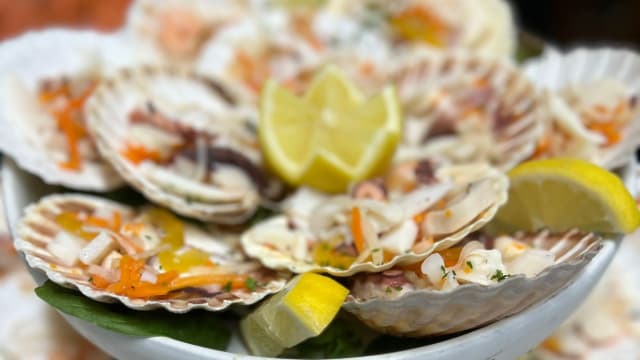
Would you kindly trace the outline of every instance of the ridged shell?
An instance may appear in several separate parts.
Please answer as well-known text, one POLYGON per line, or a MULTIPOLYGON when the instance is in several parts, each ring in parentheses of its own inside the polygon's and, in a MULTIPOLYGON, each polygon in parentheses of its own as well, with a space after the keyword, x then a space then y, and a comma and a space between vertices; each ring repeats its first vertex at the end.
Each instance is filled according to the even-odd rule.
POLYGON ((530 156, 534 151, 542 130, 540 97, 536 89, 526 76, 508 61, 460 52, 453 52, 445 54, 422 52, 405 58, 390 74, 391 82, 395 84, 407 118, 404 143, 400 147, 396 158, 401 161, 408 158, 425 157, 441 158, 451 163, 461 163, 486 161, 503 170, 507 170, 530 156))
POLYGON ((508 179, 500 172, 486 165, 462 165, 439 169, 438 177, 451 179, 457 184, 470 184, 481 179, 490 181, 494 192, 494 200, 492 205, 483 212, 474 220, 457 231, 438 240, 429 248, 419 253, 413 251, 397 256, 381 265, 370 262, 354 263, 347 269, 325 266, 314 263, 308 249, 314 242, 313 235, 309 229, 309 220, 298 216, 278 216, 256 225, 243 234, 241 240, 244 251, 250 256, 258 259, 268 268, 281 270, 285 269, 295 273, 301 273, 310 271, 330 274, 336 276, 345 277, 361 272, 380 272, 388 269, 397 264, 409 264, 419 262, 435 251, 451 247, 466 237, 470 233, 479 229, 487 223, 495 216, 497 209, 507 201, 508 179), (298 247, 305 249, 306 256, 302 257, 296 255, 298 247), (279 242, 279 246, 273 242, 279 242))
MULTIPOLYGON (((640 96, 640 55, 630 50, 603 48, 579 48, 564 54, 556 51, 547 51, 544 56, 526 63, 524 67, 524 72, 538 88, 559 91, 568 86, 592 83, 596 81, 611 79, 623 84, 630 92, 630 96, 640 96)), ((614 169, 627 164, 640 143, 640 111, 636 110, 635 117, 622 133, 622 140, 612 147, 599 151, 595 158, 588 159, 608 169, 614 169)))
POLYGON ((476 328, 517 313, 538 302, 548 298, 572 281, 598 252, 602 246, 601 239, 593 234, 583 235, 577 233, 562 245, 553 237, 548 237, 533 246, 537 248, 550 249, 561 260, 534 277, 528 278, 523 275, 512 276, 497 284, 488 286, 476 284, 467 284, 448 291, 418 290, 406 293, 392 300, 378 299, 356 299, 351 295, 343 307, 371 327, 384 333, 407 337, 435 336, 456 333, 476 328))
POLYGON ((37 93, 39 84, 45 80, 68 78, 97 78, 120 64, 133 63, 133 56, 116 38, 86 31, 50 30, 46 31, 30 33, 4 43, 0 46, 0 78, 0 148, 2 152, 14 158, 20 167, 39 177, 49 184, 62 185, 76 189, 96 191, 108 191, 121 185, 123 181, 108 163, 99 159, 92 161, 84 160, 82 169, 77 172, 64 170, 58 164, 59 151, 49 148, 48 142, 57 142, 65 137, 57 131, 55 118, 48 113, 40 104, 37 93))
POLYGON ((407 44, 414 47, 428 47, 436 50, 451 49, 465 49, 473 52, 496 57, 510 57, 514 53, 516 42, 516 31, 513 17, 508 2, 501 0, 451 0, 447 1, 429 0, 384 1, 376 0, 353 1, 345 0, 334 0, 329 2, 328 9, 333 12, 340 13, 363 24, 364 31, 371 32, 371 28, 388 32, 386 36, 389 43, 393 42, 394 35, 390 29, 388 18, 393 13, 401 13, 412 7, 423 7, 428 14, 438 22, 446 27, 445 34, 438 39, 434 39, 437 35, 425 41, 424 37, 414 36, 420 39, 416 41, 395 41, 403 46, 407 44))
POLYGON ((118 76, 103 83, 89 100, 85 108, 90 130, 103 157, 108 160, 126 181, 152 201, 170 208, 177 213, 202 220, 223 223, 241 223, 253 214, 260 200, 259 191, 253 182, 245 189, 240 190, 198 181, 192 181, 190 176, 177 172, 172 173, 180 180, 179 184, 189 181, 190 191, 184 185, 167 185, 170 179, 157 168, 166 169, 163 165, 155 166, 153 162, 144 161, 137 166, 121 153, 126 148, 131 127, 129 116, 134 110, 147 109, 152 102, 153 113, 158 111, 171 118, 171 123, 190 131, 197 131, 210 137, 212 145, 233 151, 260 169, 260 154, 257 148, 257 136, 251 129, 251 118, 255 115, 252 109, 242 106, 232 88, 223 83, 188 72, 176 69, 148 67, 122 71, 118 76), (194 185, 204 186, 213 193, 204 199, 198 195, 201 191, 192 189, 194 185), (197 193, 189 197, 185 193, 197 193))
POLYGON ((151 54, 157 63, 169 63, 176 62, 191 63, 197 59, 204 44, 225 24, 236 21, 247 11, 247 5, 240 1, 218 0, 139 0, 133 2, 129 9, 123 35, 141 48, 141 51, 151 54))
MULTIPOLYGON (((47 245, 55 236, 60 228, 51 218, 65 209, 78 208, 101 210, 119 210, 123 215, 123 219, 132 219, 136 210, 112 201, 85 195, 63 194, 48 196, 27 208, 23 217, 18 225, 18 237, 14 242, 16 249, 24 254, 26 260, 30 267, 42 270, 50 280, 62 286, 78 289, 81 293, 90 298, 102 302, 120 302, 128 307, 138 310, 150 310, 160 308, 176 313, 182 313, 195 309, 204 309, 210 311, 221 311, 234 304, 249 305, 259 301, 266 296, 280 291, 284 286, 288 277, 286 274, 275 274, 269 277, 270 281, 256 291, 250 293, 243 290, 234 290, 214 296, 207 296, 194 293, 191 298, 175 299, 170 298, 153 300, 133 299, 95 288, 88 282, 89 276, 82 267, 68 267, 64 265, 52 254, 47 249, 47 245)), ((208 241, 214 242, 222 240, 212 235, 208 241)), ((251 260, 247 260, 241 264, 251 264, 251 260)))

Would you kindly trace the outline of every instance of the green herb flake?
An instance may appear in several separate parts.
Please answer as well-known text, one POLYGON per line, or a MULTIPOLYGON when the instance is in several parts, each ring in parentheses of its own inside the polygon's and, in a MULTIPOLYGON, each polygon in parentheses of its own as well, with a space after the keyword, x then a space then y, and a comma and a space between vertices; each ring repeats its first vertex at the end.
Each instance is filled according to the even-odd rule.
POLYGON ((380 248, 376 248, 372 249, 372 252, 377 252, 381 250, 380 248))
POLYGON ((391 293, 392 291, 393 290, 389 287, 386 287, 385 292, 387 293, 391 293))
POLYGON ((466 261, 466 265, 471 269, 473 269, 473 263, 470 261, 466 261))
POLYGON ((229 283, 228 281, 224 287, 225 292, 230 292, 232 288, 232 283, 230 280, 229 283))
POLYGON ((402 286, 399 286, 395 287, 395 290, 398 291, 398 292, 402 290, 404 288, 402 286))
POLYGON ((494 275, 492 275, 490 279, 499 282, 501 282, 508 278, 511 275, 504 274, 499 268, 494 275))
POLYGON ((255 291, 257 286, 257 282, 254 278, 250 277, 246 279, 245 284, 248 289, 253 292, 254 291, 255 291))

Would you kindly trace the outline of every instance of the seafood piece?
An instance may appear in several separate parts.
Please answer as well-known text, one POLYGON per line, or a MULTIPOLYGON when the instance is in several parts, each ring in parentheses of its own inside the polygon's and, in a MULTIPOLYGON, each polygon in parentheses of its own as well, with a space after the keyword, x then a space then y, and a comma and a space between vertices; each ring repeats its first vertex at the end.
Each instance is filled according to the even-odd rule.
POLYGON ((164 308, 172 312, 181 313, 198 308, 214 311, 222 310, 233 304, 252 304, 283 288, 288 277, 286 273, 277 273, 261 267, 259 263, 246 259, 237 248, 237 236, 222 229, 207 231, 193 224, 181 221, 169 212, 158 208, 145 208, 138 210, 108 200, 82 195, 65 194, 48 196, 27 208, 18 228, 19 239, 15 241, 16 249, 24 253, 29 266, 45 271, 50 280, 67 287, 76 288, 89 298, 104 302, 119 301, 130 308, 141 310, 164 308))
POLYGON ((248 6, 244 1, 214 0, 137 0, 131 5, 127 18, 125 34, 136 44, 143 47, 142 51, 152 53, 157 62, 181 62, 190 63, 197 60, 205 43, 214 36, 219 29, 227 24, 231 24, 240 20, 248 10, 248 6))
POLYGON ((513 66, 507 62, 461 53, 440 54, 423 52, 407 58, 391 73, 391 81, 396 84, 406 117, 405 136, 404 144, 399 148, 396 160, 401 161, 425 157, 444 163, 488 162, 506 171, 530 156, 534 151, 542 131, 541 108, 539 96, 533 85, 513 66))
POLYGON ((539 141, 534 157, 538 158, 564 156, 583 158, 611 170, 628 164, 640 142, 640 111, 637 98, 640 93, 640 86, 636 80, 640 72, 640 56, 630 51, 602 49, 579 49, 566 54, 552 52, 548 53, 542 58, 526 65, 525 72, 539 88, 547 90, 545 96, 545 110, 546 118, 544 135, 539 141))
POLYGON ((353 1, 345 0, 331 0, 327 6, 329 11, 355 20, 361 30, 378 34, 384 38, 387 43, 391 43, 397 48, 426 48, 442 50, 455 48, 468 50, 478 53, 500 57, 511 57, 515 48, 515 26, 509 6, 504 0, 453 0, 449 1, 421 0, 382 1, 378 0, 353 1))
POLYGON ((202 55, 196 66, 199 72, 212 76, 225 78, 243 85, 247 97, 255 101, 261 91, 263 83, 270 78, 286 84, 298 93, 311 79, 313 71, 319 66, 317 53, 310 44, 289 31, 288 14, 281 12, 266 12, 259 15, 247 17, 240 21, 221 30, 209 43, 205 44, 202 55))
POLYGON ((262 169, 258 142, 253 125, 253 110, 242 105, 231 88, 226 83, 173 69, 142 68, 124 71, 117 77, 101 85, 87 104, 86 110, 91 130, 101 153, 112 164, 125 180, 151 200, 186 216, 223 223, 241 223, 253 214, 263 196, 271 198, 277 195, 280 190, 279 182, 268 176, 262 169))
POLYGON ((258 259, 266 266, 273 269, 286 269, 298 273, 309 271, 328 273, 337 276, 349 276, 359 272, 380 272, 399 264, 404 265, 419 262, 435 251, 453 246, 471 232, 478 229, 492 219, 499 207, 506 202, 508 181, 502 173, 486 165, 466 165, 439 169, 434 174, 436 180, 428 184, 423 184, 405 193, 387 192, 383 181, 370 181, 357 185, 350 196, 336 196, 316 200, 318 204, 312 211, 305 205, 301 208, 294 207, 302 201, 290 200, 286 202, 285 215, 274 217, 249 229, 242 237, 242 245, 248 255, 258 259))
POLYGON ((82 111, 83 106, 103 76, 119 64, 135 63, 132 55, 114 39, 91 32, 74 32, 57 30, 29 34, 2 44, 2 53, 6 54, 0 61, 0 148, 6 154, 14 158, 20 167, 38 176, 48 183, 79 189, 97 191, 107 191, 122 185, 122 180, 106 161, 101 158, 87 132, 85 120, 82 111))
POLYGON ((534 234, 519 234, 498 239, 471 236, 466 240, 477 239, 482 241, 468 241, 464 247, 458 246, 432 254, 419 266, 396 267, 378 274, 359 274, 354 277, 350 296, 343 307, 372 328, 385 333, 411 337, 445 335, 472 329, 491 323, 524 310, 529 306, 547 298, 572 281, 598 252, 602 246, 602 240, 594 234, 584 234, 574 230, 563 234, 550 234, 545 231, 534 234))

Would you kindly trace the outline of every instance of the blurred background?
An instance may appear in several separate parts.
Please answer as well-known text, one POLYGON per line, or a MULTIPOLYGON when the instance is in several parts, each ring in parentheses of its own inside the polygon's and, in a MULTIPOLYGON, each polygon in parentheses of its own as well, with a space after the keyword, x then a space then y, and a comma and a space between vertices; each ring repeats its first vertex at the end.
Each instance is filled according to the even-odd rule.
MULTIPOLYGON (((522 29, 555 45, 564 47, 576 44, 615 44, 637 48, 640 44, 640 21, 636 18, 640 12, 640 1, 636 0, 509 0, 513 5, 522 29)), ((122 24, 130 0, 110 0, 106 1, 86 0, 0 0, 0 40, 17 35, 30 29, 38 29, 53 25, 97 28, 106 31, 117 29, 122 24)))

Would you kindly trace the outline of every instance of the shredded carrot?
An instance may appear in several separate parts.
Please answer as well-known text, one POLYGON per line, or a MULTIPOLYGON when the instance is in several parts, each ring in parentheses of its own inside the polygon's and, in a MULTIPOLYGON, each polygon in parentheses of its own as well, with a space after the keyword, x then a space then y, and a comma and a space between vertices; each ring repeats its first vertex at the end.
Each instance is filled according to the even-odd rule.
POLYGON ((451 267, 455 265, 457 263, 461 253, 462 249, 462 247, 457 246, 459 247, 454 247, 447 249, 439 251, 438 252, 442 257, 445 263, 446 268, 447 267, 451 267))
POLYGON ((264 63, 258 60, 255 60, 243 51, 237 51, 235 59, 236 63, 239 67, 241 76, 245 84, 256 94, 260 92, 263 83, 269 76, 270 72, 265 60, 264 63))
POLYGON ((361 214, 359 208, 355 207, 351 211, 351 229, 353 237, 354 244, 359 255, 365 248, 365 241, 362 226, 361 214))
POLYGON ((306 16, 298 15, 293 17, 293 25, 294 31, 304 39, 315 50, 319 51, 323 49, 324 45, 320 39, 316 35, 313 30, 311 25, 312 23, 306 16))
POLYGON ((613 145, 617 143, 621 140, 621 130, 618 125, 613 122, 607 123, 601 123, 595 122, 597 123, 592 123, 587 126, 590 130, 595 131, 601 134, 605 137, 607 141, 606 145, 613 145))
POLYGON ((419 225, 423 222, 424 218, 426 217, 427 211, 425 211, 418 214, 413 217, 414 222, 419 225))
POLYGON ((122 225, 122 216, 120 212, 119 211, 115 211, 113 214, 113 222, 112 229, 115 231, 119 231, 122 225))
POLYGON ((104 278, 98 275, 92 275, 90 281, 93 286, 99 289, 106 289, 111 283, 107 280, 104 278))
POLYGON ((172 291, 190 287, 195 287, 209 285, 220 285, 225 286, 230 283, 231 289, 235 289, 246 288, 246 281, 249 277, 247 275, 231 274, 205 274, 203 275, 197 275, 175 279, 171 282, 170 287, 172 291))
POLYGON ((554 337, 549 337, 542 342, 541 347, 550 351, 556 354, 562 354, 562 348, 559 341, 554 337))
POLYGON ((52 112, 52 114, 56 120, 58 128, 63 132, 66 138, 69 153, 67 161, 60 163, 59 166, 66 170, 77 171, 81 169, 82 165, 82 159, 78 147, 79 141, 87 136, 85 127, 82 121, 73 118, 78 115, 84 104, 96 88, 97 82, 90 86, 79 96, 75 98, 70 98, 68 86, 64 85, 59 89, 49 92, 45 92, 40 95, 40 100, 44 102, 49 102, 61 96, 67 98, 63 108, 52 112))
POLYGON ((423 6, 413 6, 398 14, 391 18, 390 24, 393 30, 402 38, 411 41, 418 41, 428 43, 435 46, 444 47, 446 44, 447 36, 450 31, 449 27, 443 20, 423 6))
POLYGON ((371 62, 366 62, 362 63, 359 68, 360 73, 364 76, 372 76, 375 72, 376 68, 374 64, 371 62))
POLYGON ((123 226, 123 232, 130 233, 134 235, 138 234, 145 228, 145 224, 140 222, 131 222, 133 223, 128 223, 123 226))
POLYGON ((534 154, 533 153, 532 158, 538 158, 546 154, 549 150, 551 146, 551 136, 548 135, 543 137, 538 141, 534 154))
POLYGON ((125 148, 121 153, 124 157, 134 164, 137 165, 145 161, 150 160, 156 162, 163 162, 163 157, 159 152, 154 150, 150 150, 145 147, 141 145, 131 144, 127 144, 125 148))
POLYGON ((98 217, 90 216, 84 221, 86 225, 103 228, 110 228, 110 224, 108 220, 98 217))

